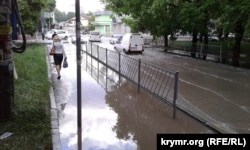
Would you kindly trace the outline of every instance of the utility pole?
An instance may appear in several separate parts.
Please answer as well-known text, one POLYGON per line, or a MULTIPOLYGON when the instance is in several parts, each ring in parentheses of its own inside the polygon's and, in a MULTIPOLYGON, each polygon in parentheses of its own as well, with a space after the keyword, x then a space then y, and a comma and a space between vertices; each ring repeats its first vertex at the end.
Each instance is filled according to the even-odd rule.
POLYGON ((5 121, 10 119, 12 111, 14 95, 13 80, 13 69, 12 52, 11 47, 12 49, 12 23, 11 25, 12 19, 12 5, 11 0, 1 0, 0 3, 0 17, 1 15, 0 22, 0 121, 5 121))
POLYGON ((12 113, 12 109, 14 104, 14 92, 13 77, 13 73, 14 67, 12 57, 12 52, 21 53, 25 51, 26 47, 26 38, 24 29, 22 25, 21 16, 20 18, 17 2, 17 0, 1 0, 0 3, 0 58, 0 121, 5 121, 10 119, 12 113), (23 41, 22 46, 18 47, 14 47, 12 39, 13 40, 12 36, 17 39, 17 32, 16 28, 17 26, 17 22, 20 28, 23 39, 23 41))
POLYGON ((78 143, 78 150, 82 150, 82 113, 81 108, 82 110, 81 97, 81 45, 80 41, 81 37, 80 24, 81 24, 80 19, 80 0, 75 0, 75 4, 76 22, 75 30, 76 32, 76 51, 77 69, 77 125, 78 143))

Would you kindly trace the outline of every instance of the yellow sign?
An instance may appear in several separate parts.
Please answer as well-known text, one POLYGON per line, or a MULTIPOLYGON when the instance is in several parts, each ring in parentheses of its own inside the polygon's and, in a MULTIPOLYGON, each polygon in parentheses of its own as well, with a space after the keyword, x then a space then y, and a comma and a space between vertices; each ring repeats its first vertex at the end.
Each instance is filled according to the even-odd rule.
POLYGON ((12 27, 10 26, 0 26, 0 35, 7 35, 12 33, 12 27))

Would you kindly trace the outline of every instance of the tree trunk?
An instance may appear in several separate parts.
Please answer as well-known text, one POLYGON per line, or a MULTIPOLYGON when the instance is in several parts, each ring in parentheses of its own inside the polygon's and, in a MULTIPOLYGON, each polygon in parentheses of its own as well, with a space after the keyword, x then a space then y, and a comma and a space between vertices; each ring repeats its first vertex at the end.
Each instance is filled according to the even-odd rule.
POLYGON ((164 51, 167 52, 168 42, 168 34, 165 34, 164 37, 164 51))
POLYGON ((233 66, 238 66, 236 67, 240 66, 240 55, 241 47, 241 43, 243 36, 244 32, 244 28, 242 24, 240 23, 238 23, 235 30, 235 43, 233 47, 233 51, 232 60, 233 66))
POLYGON ((203 57, 201 57, 205 60, 206 60, 208 51, 208 31, 209 17, 207 9, 205 12, 204 25, 204 45, 203 54, 202 52, 203 57))
POLYGON ((192 44, 191 53, 191 57, 195 58, 196 57, 197 47, 197 41, 198 41, 197 37, 198 33, 195 31, 193 31, 193 35, 192 44))
POLYGON ((204 45, 203 54, 202 52, 203 57, 201 57, 205 60, 206 60, 208 51, 208 35, 206 32, 206 35, 204 37, 204 45))

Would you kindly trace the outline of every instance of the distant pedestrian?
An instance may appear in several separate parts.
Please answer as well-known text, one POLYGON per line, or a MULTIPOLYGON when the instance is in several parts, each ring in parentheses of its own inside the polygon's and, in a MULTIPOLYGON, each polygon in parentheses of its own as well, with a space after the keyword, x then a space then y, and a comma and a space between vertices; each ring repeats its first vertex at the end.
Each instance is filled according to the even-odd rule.
POLYGON ((56 66, 57 76, 58 74, 57 79, 59 79, 60 81, 61 75, 60 73, 62 64, 63 58, 66 59, 67 59, 63 44, 62 43, 60 37, 57 35, 55 35, 53 39, 53 46, 56 52, 53 56, 55 65, 56 66))
POLYGON ((53 39, 57 34, 55 31, 52 36, 52 41, 53 39))
POLYGON ((42 40, 44 40, 45 36, 44 32, 42 32, 42 40))

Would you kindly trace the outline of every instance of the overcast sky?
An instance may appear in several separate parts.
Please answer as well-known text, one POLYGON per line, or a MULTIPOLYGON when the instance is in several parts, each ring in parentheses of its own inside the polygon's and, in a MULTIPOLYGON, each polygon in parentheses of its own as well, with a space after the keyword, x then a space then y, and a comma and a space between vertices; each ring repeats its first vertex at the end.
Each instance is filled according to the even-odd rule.
MULTIPOLYGON (((83 11, 86 13, 90 11, 93 12, 101 10, 104 10, 104 5, 103 5, 98 1, 100 0, 79 0, 80 2, 80 9, 81 13, 83 11)), ((71 12, 75 12, 75 0, 56 0, 56 8, 61 11, 66 13, 70 11, 71 12)))

